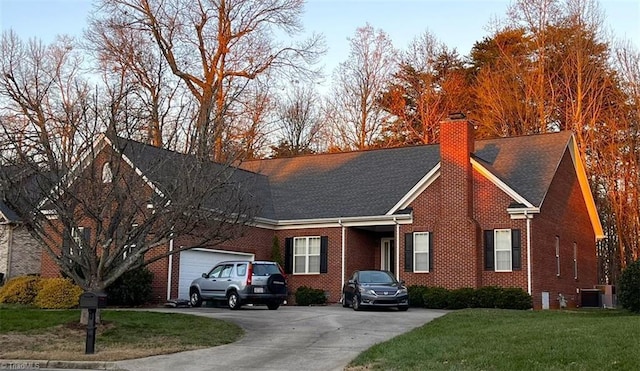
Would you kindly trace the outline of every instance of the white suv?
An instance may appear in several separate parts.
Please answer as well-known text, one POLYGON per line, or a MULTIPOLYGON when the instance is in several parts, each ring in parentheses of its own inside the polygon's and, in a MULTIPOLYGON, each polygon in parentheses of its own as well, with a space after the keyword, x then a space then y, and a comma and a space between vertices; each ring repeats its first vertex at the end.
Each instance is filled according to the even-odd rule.
POLYGON ((285 276, 278 263, 269 261, 225 261, 217 264, 207 273, 203 273, 201 277, 192 282, 189 290, 191 306, 197 307, 201 306, 203 301, 210 300, 226 301, 230 309, 238 309, 244 304, 266 304, 269 310, 276 310, 287 299, 287 286, 285 276))

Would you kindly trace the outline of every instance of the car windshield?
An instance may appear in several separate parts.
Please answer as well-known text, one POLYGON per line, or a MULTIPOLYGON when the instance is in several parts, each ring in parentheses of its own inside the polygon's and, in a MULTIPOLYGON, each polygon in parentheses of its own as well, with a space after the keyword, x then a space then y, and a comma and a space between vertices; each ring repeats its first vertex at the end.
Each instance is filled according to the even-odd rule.
POLYGON ((280 271, 277 265, 275 264, 254 264, 253 267, 253 275, 262 276, 263 276, 280 273, 280 271))
POLYGON ((393 283, 395 282, 394 278, 385 272, 379 271, 365 271, 361 272, 360 271, 359 280, 362 283, 393 283))

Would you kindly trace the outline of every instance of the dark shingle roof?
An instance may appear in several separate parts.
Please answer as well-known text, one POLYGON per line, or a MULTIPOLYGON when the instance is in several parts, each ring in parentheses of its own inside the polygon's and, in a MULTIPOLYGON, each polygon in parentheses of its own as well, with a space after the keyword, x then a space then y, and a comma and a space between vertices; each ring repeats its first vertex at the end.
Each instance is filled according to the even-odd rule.
MULTIPOLYGON (((438 144, 419 146, 272 159, 246 161, 241 164, 241 170, 234 171, 231 178, 234 183, 243 185, 253 201, 259 203, 261 208, 259 216, 275 220, 284 220, 373 216, 385 215, 430 171, 440 162, 440 149, 438 144)), ((571 136, 570 132, 475 141, 474 158, 504 183, 535 206, 541 206, 559 163, 565 152, 571 136)), ((133 141, 120 139, 119 146, 123 152, 146 175, 157 184, 169 184, 177 177, 194 157, 149 146, 133 141)), ((211 163, 210 172, 222 171, 222 165, 211 163)))
POLYGON ((280 220, 382 215, 386 213, 431 169, 439 162, 438 146, 419 146, 412 147, 307 156, 266 160, 248 161, 241 164, 244 169, 267 175, 270 183, 275 214, 275 218, 280 220))
POLYGON ((520 195, 536 207, 540 207, 566 149, 572 134, 568 131, 557 133, 505 138, 477 141, 474 154, 476 159, 520 195))
MULTIPOLYGON (((247 161, 242 164, 242 168, 268 176, 271 191, 274 219, 281 220, 383 215, 390 211, 440 160, 439 144, 410 147, 306 156, 287 158, 247 161)), ((477 141, 474 154, 475 159, 511 188, 535 206, 540 206, 571 136, 570 132, 477 141)))
POLYGON ((228 192, 236 192, 236 196, 240 194, 245 205, 260 205, 260 215, 273 215, 272 207, 270 206, 268 181, 265 176, 240 169, 212 162, 206 162, 202 171, 191 171, 196 162, 194 156, 171 151, 127 139, 116 138, 117 147, 161 192, 188 192, 188 182, 206 182, 210 180, 217 184, 209 184, 216 187, 221 181, 230 186, 223 191, 213 195, 213 188, 209 193, 214 196, 209 199, 203 200, 203 204, 207 207, 214 209, 219 207, 220 202, 232 196, 228 192))
POLYGON ((2 222, 5 218, 4 222, 15 223, 15 222, 19 222, 21 220, 17 214, 7 205, 2 201, 0 199, 0 222, 2 222), (4 218, 1 217, 4 216, 4 218))

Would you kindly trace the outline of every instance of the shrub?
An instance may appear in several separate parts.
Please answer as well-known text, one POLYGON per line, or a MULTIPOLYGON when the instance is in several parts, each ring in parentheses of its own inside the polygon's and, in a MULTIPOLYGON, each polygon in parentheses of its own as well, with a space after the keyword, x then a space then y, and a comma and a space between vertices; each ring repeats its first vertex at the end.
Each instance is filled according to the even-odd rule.
POLYGON ((473 306, 479 308, 496 308, 498 302, 502 292, 502 288, 494 286, 485 286, 475 290, 473 306))
POLYGON ((449 292, 447 304, 447 309, 461 309, 466 308, 473 307, 474 298, 475 290, 472 288, 459 288, 449 292))
POLYGON ((306 286, 301 286, 296 290, 295 295, 296 304, 299 306, 307 306, 311 305, 326 304, 327 300, 326 296, 323 290, 311 288, 306 286))
POLYGON ((279 240, 277 236, 274 236, 272 241, 271 260, 278 263, 281 267, 283 265, 283 261, 281 251, 279 240))
POLYGON ((424 295, 427 289, 427 286, 417 285, 414 285, 407 287, 409 298, 409 302, 412 307, 424 307, 425 305, 424 299, 424 295))
POLYGON ((503 309, 511 309, 526 310, 532 308, 532 299, 530 295, 522 289, 518 288, 502 288, 499 296, 495 303, 495 307, 503 309))
POLYGON ((633 312, 640 313, 640 259, 639 259, 625 268, 620 277, 617 288, 618 292, 618 300, 621 306, 626 309, 633 312))
POLYGON ((0 289, 0 303, 14 304, 31 305, 38 292, 38 284, 40 280, 40 276, 21 276, 11 279, 4 285, 0 289))
POLYGON ((63 278, 45 278, 40 281, 39 286, 39 290, 34 299, 34 304, 38 307, 44 309, 70 309, 78 306, 80 296, 84 291, 82 288, 74 284, 71 280, 63 278))
POLYGON ((106 289, 108 305, 121 306, 139 306, 149 302, 152 298, 152 289, 153 273, 146 267, 141 267, 125 273, 106 289))
POLYGON ((443 309, 447 307, 448 303, 449 291, 442 287, 427 287, 423 295, 423 300, 425 308, 436 309, 443 309))

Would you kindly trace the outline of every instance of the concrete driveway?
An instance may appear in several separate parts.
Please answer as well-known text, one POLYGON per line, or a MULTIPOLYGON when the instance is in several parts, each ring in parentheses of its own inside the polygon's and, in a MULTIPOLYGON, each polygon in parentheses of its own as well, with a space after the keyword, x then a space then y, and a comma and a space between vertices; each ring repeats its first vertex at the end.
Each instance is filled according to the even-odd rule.
POLYGON ((245 336, 235 343, 212 348, 117 362, 119 368, 132 371, 182 370, 187 371, 224 370, 324 370, 341 370, 360 353, 374 344, 384 341, 422 325, 446 313, 442 311, 413 308, 406 312, 391 310, 369 310, 357 312, 338 305, 311 307, 284 306, 273 312, 262 306, 244 307, 237 312, 224 308, 169 308, 156 311, 186 313, 227 320, 237 324, 245 330, 245 336))

